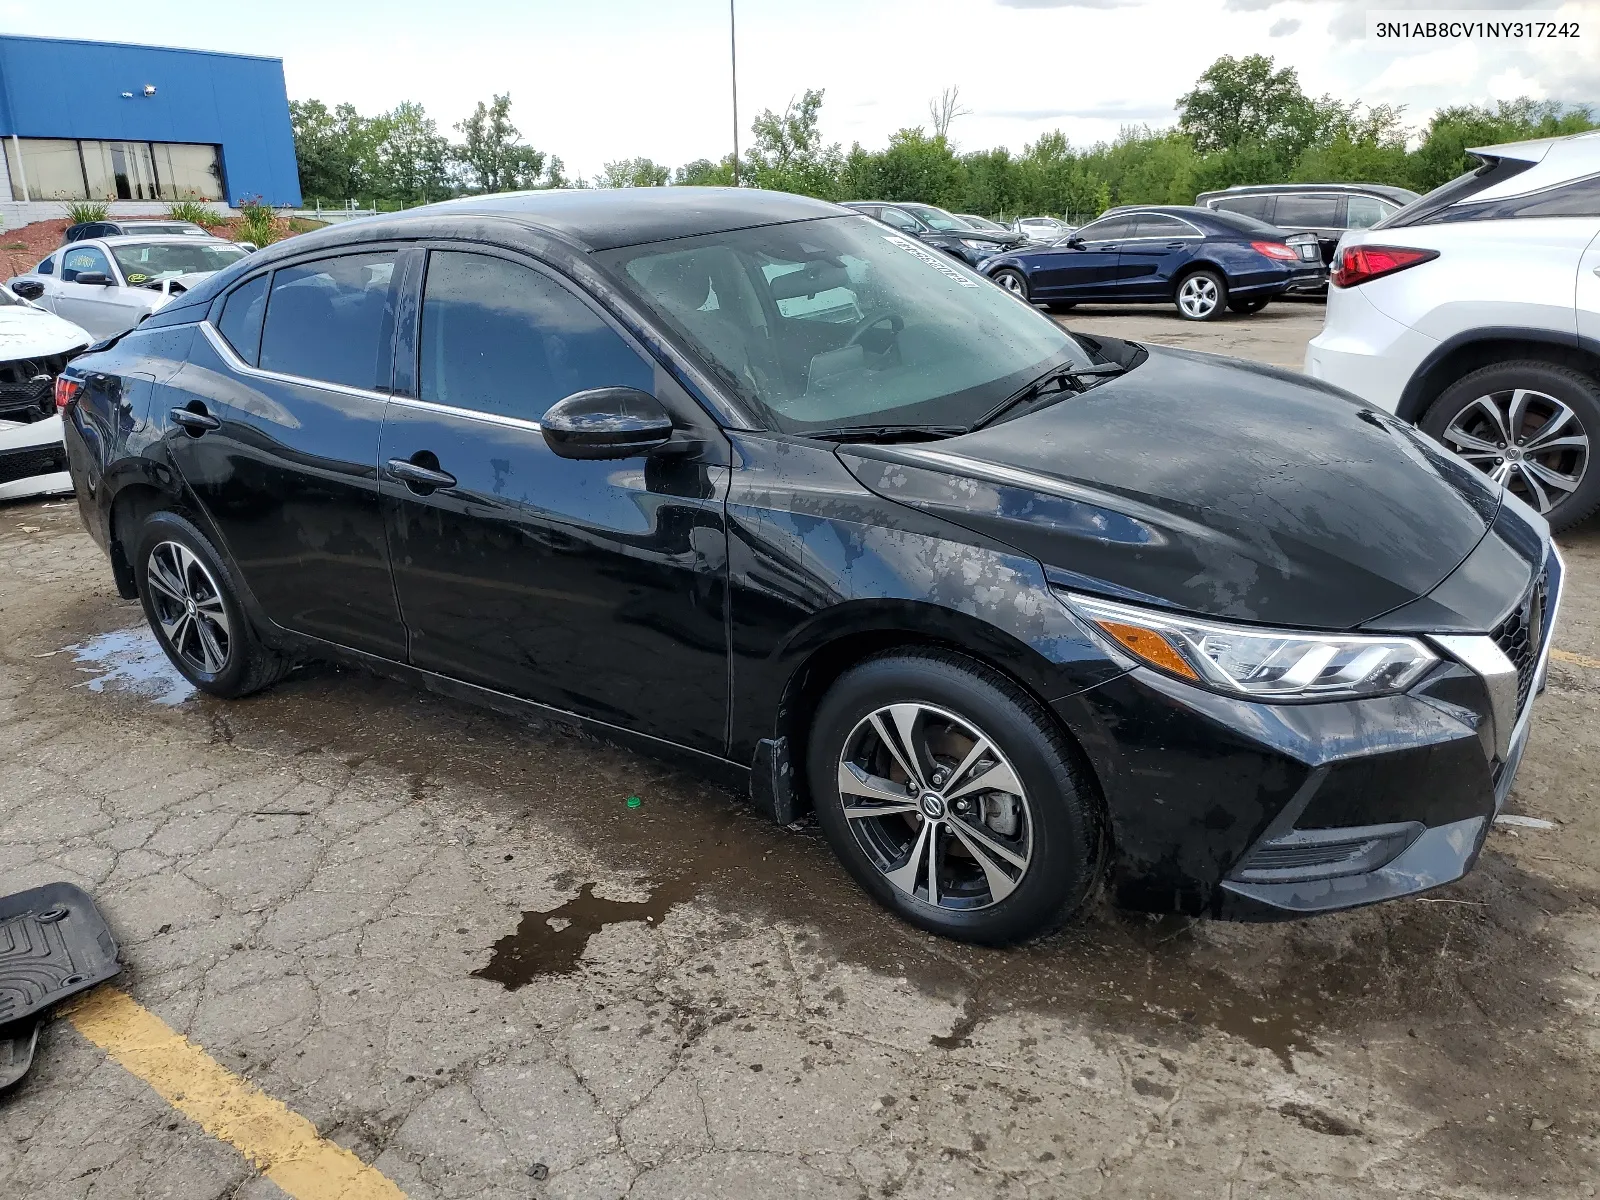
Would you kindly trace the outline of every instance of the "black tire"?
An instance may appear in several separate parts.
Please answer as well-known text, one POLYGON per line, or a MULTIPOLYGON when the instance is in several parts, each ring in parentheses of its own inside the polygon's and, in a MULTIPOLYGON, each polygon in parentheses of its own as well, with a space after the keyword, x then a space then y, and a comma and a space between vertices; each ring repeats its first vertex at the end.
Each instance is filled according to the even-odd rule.
POLYGON ((1077 306, 1076 302, 1055 301, 1047 304, 1048 310, 1053 313, 1067 313, 1072 311, 1077 306))
POLYGON ((1173 304, 1182 319, 1196 321, 1219 320, 1228 306, 1228 290, 1226 282, 1221 274, 1210 268, 1201 268, 1185 275, 1176 285, 1173 304), (1192 290, 1200 292, 1206 298, 1204 303, 1189 304, 1188 295, 1192 290))
POLYGON ((1021 272, 1010 268, 1003 268, 994 272, 991 278, 996 284, 1025 303, 1031 303, 1031 296, 1027 280, 1021 272))
POLYGON ((1261 311, 1268 305, 1268 300, 1264 299, 1229 300, 1228 307, 1232 312, 1242 315, 1251 315, 1261 311))
POLYGON ((140 529, 133 564, 138 594, 152 632, 174 666, 197 688, 212 695, 231 699, 245 696, 278 682, 294 665, 291 659, 262 644, 240 604, 235 580, 213 545, 191 522, 176 513, 162 511, 148 515, 140 529), (181 587, 163 586, 161 578, 152 583, 152 570, 169 580, 178 577, 181 587), (176 593, 179 589, 194 603, 183 604, 176 593), (187 609, 187 622, 171 618, 187 609))
MULTIPOLYGON (((806 750, 809 787, 822 828, 847 870, 874 899, 920 928, 962 941, 1004 945, 1046 934, 1085 910, 1100 878, 1102 831, 1098 795, 1082 756, 1035 701, 1007 678, 964 656, 941 650, 889 652, 856 665, 833 684, 816 711, 806 750), (961 779, 992 778, 996 761, 1022 789, 1019 794, 993 788, 964 792, 955 778, 939 782, 954 792, 934 823, 935 871, 941 871, 939 903, 915 892, 927 875, 918 851, 928 820, 919 811, 863 820, 847 817, 840 785, 843 758, 854 746, 872 745, 880 755, 890 748, 870 730, 870 714, 901 704, 924 706, 929 727, 950 716, 987 740, 999 753, 979 758, 961 779), (1024 866, 999 889, 979 859, 970 836, 957 836, 955 823, 968 835, 975 830, 1024 854, 1024 866), (998 805, 996 816, 1010 821, 1014 842, 992 821, 990 805, 998 805), (890 881, 890 872, 903 875, 910 868, 910 892, 890 881), (977 820, 956 815, 975 805, 977 820)), ((971 740, 946 749, 951 759, 977 743, 971 740)), ((895 768, 889 757, 878 758, 889 770, 878 782, 892 782, 895 768)), ((922 762, 950 769, 943 759, 924 757, 922 762)), ((999 857, 990 856, 989 864, 1011 871, 999 857)), ((863 802, 874 812, 882 797, 863 802)), ((862 812, 859 794, 850 801, 862 812)))
POLYGON ((1421 429, 1492 478, 1499 472, 1510 491, 1545 514, 1555 532, 1569 529, 1600 510, 1600 471, 1594 468, 1591 448, 1600 437, 1600 386, 1593 377, 1573 369, 1536 360, 1519 360, 1491 365, 1470 373, 1446 388, 1427 410, 1419 424, 1421 429), (1535 454, 1498 459, 1500 432, 1507 429, 1514 414, 1514 395, 1522 389, 1535 394, 1525 400, 1511 448, 1520 451, 1525 443, 1535 454), (1565 441, 1582 435, 1589 445, 1557 447, 1538 452, 1541 434, 1552 421, 1562 424, 1544 437, 1565 441), (1576 480, 1576 485, 1569 490, 1552 482, 1553 476, 1576 480), (1473 446, 1472 440, 1494 444, 1489 450, 1473 446), (1490 410, 1501 413, 1498 422, 1490 410))

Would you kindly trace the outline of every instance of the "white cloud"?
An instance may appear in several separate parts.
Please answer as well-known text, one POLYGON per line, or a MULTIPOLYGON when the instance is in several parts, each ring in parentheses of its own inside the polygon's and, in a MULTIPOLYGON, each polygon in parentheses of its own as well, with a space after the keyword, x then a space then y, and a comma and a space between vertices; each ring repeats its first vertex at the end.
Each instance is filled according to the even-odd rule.
POLYGON ((1269 28, 1268 35, 1274 39, 1291 35, 1299 30, 1303 22, 1297 18, 1290 18, 1286 17, 1278 20, 1269 28))

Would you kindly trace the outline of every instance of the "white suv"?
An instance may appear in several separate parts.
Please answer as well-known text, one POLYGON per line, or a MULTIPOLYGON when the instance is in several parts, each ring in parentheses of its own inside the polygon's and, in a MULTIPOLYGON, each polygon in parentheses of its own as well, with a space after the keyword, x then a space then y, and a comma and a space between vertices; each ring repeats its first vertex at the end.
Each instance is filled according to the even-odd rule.
POLYGON ((1344 235, 1336 253, 1324 330, 1307 349, 1307 371, 1417 425, 1546 515, 1555 529, 1567 528, 1600 509, 1600 470, 1591 469, 1591 440, 1600 439, 1600 132, 1474 149, 1479 168, 1443 186, 1373 227, 1344 235))

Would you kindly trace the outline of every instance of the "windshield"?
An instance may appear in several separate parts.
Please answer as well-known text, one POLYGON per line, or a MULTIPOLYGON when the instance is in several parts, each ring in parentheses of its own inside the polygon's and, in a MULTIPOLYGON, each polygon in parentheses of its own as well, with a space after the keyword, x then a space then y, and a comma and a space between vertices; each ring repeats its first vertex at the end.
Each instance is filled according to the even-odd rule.
POLYGON ((144 285, 186 274, 212 272, 220 270, 245 256, 246 251, 227 243, 165 242, 161 243, 125 243, 108 246, 127 283, 136 286, 144 285))
POLYGON ((696 349, 722 379, 768 413, 777 429, 789 432, 893 424, 967 425, 1057 364, 1088 365, 1092 358, 1059 325, 958 263, 866 218, 839 217, 728 232, 618 249, 596 256, 613 267, 623 283, 696 349))
POLYGON ((949 213, 931 206, 916 204, 900 204, 901 208, 915 216, 933 229, 945 232, 969 232, 973 227, 966 222, 949 213))

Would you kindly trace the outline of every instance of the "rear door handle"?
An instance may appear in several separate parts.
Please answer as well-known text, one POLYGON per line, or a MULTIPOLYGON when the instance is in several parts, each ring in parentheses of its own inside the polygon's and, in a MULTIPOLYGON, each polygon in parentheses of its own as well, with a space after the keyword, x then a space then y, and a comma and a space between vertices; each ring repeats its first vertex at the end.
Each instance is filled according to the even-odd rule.
POLYGON ((447 472, 402 459, 389 459, 386 464, 386 469, 391 477, 404 483, 413 490, 427 492, 439 489, 456 487, 457 478, 447 472))
POLYGON ((196 411, 186 408, 172 408, 169 415, 172 421, 196 436, 220 428, 221 423, 219 419, 203 411, 196 411))

